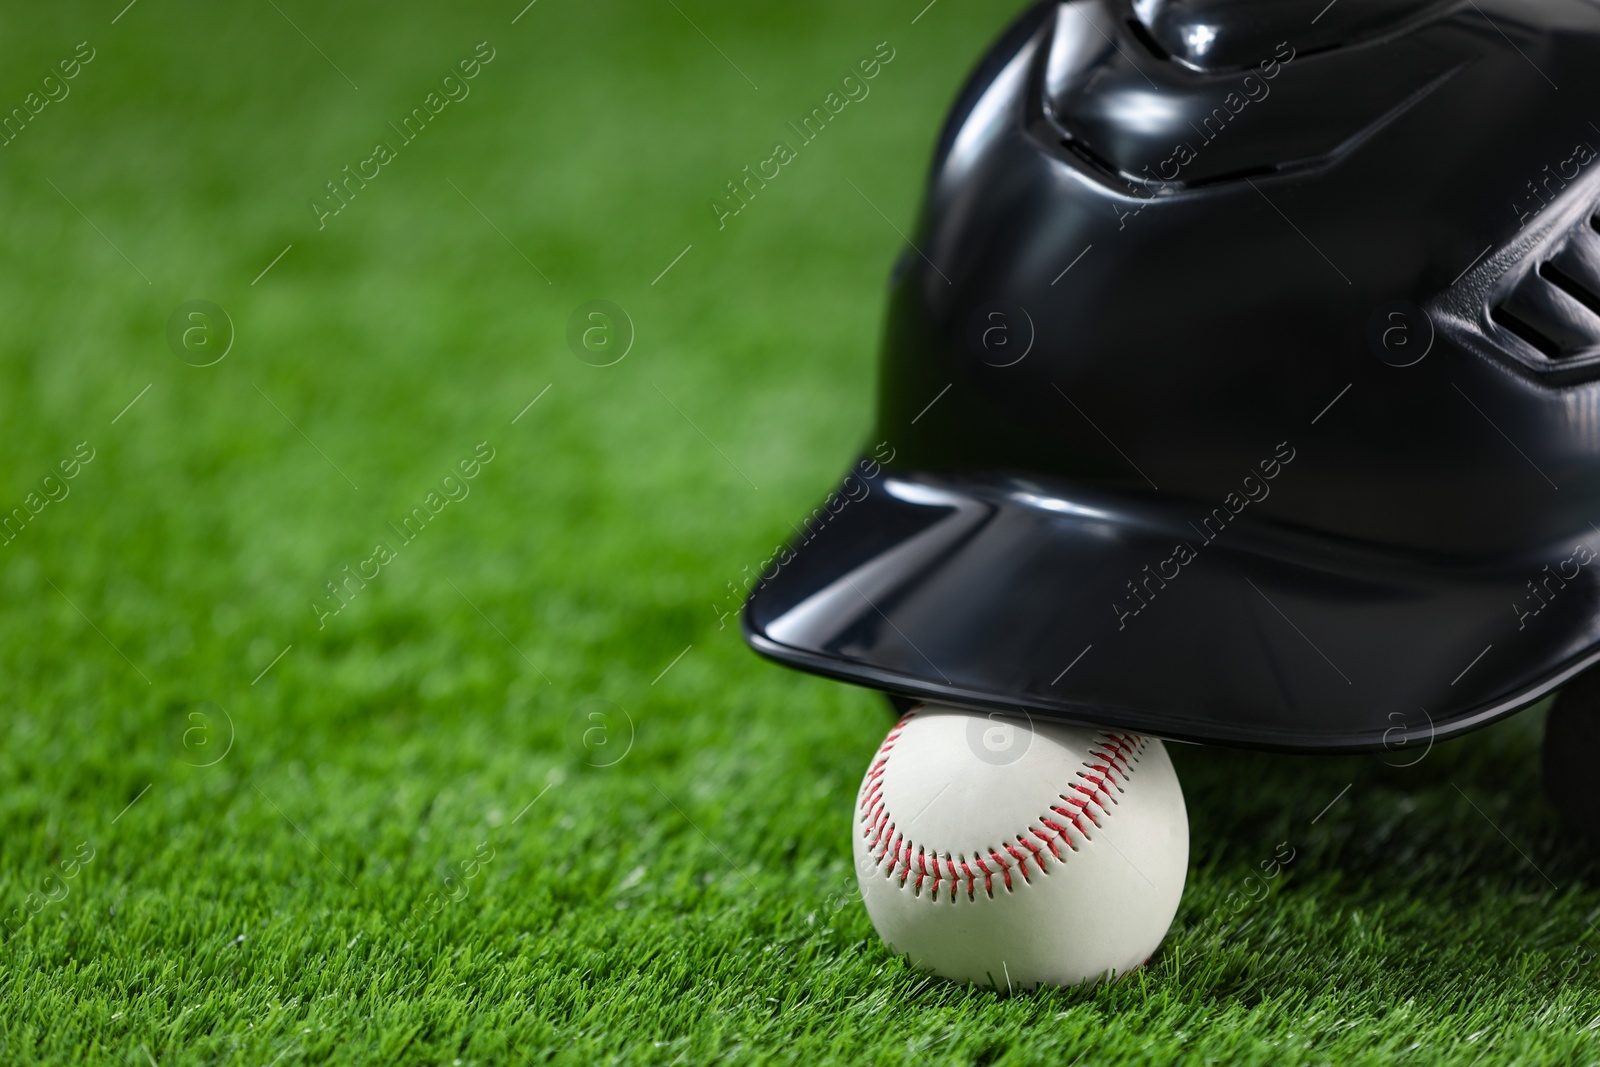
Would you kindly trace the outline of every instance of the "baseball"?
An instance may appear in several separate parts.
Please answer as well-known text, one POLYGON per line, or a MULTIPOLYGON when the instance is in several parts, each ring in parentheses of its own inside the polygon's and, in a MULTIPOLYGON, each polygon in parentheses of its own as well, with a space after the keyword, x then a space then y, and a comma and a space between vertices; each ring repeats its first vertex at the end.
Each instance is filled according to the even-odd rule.
POLYGON ((1068 985, 1124 975, 1149 959, 1171 924, 1185 883, 1189 830, 1182 792, 1168 755, 1158 739, 922 704, 893 727, 864 776, 854 819, 854 856, 864 904, 875 928, 892 950, 936 975, 1009 991, 1043 984, 1068 985))

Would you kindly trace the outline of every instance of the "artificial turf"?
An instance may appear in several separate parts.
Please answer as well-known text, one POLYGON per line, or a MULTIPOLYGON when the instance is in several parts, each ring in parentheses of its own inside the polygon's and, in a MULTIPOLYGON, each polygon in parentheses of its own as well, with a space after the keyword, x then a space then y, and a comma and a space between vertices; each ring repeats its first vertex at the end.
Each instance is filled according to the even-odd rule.
POLYGON ((1592 1062, 1600 1058, 1600 865, 1558 825, 1536 789, 1537 713, 1417 756, 1312 759, 1174 746, 1193 821, 1190 884, 1172 933, 1146 969, 1114 986, 1010 996, 921 978, 881 946, 854 896, 847 827, 858 776, 890 721, 878 696, 761 663, 738 640, 730 593, 842 473, 868 431, 884 277, 910 226, 939 119, 980 48, 1017 10, 962 0, 747 5, 589 0, 424 5, 109 1, 0 9, 0 108, 59 90, 0 152, 6 239, 0 246, 3 508, 56 494, 0 552, 0 1060, 134 1064, 621 1062, 1186 1063, 1592 1062), (895 54, 870 87, 732 218, 710 205, 882 43, 895 54), (622 306, 636 336, 621 362, 596 367, 568 349, 569 317, 591 298, 622 306), (201 298, 225 308, 237 337, 222 362, 179 361, 167 340, 174 309, 201 298), (400 125, 483 41, 494 57, 406 143, 400 125), (399 145, 335 215, 325 184, 364 164, 379 140, 399 145), (432 494, 447 501, 408 542, 394 529, 432 494), (1270 885, 1246 881, 1286 841, 1296 858, 1270 885), (94 57, 54 89, 42 80, 86 40, 94 57), (336 615, 324 587, 378 565, 336 615))

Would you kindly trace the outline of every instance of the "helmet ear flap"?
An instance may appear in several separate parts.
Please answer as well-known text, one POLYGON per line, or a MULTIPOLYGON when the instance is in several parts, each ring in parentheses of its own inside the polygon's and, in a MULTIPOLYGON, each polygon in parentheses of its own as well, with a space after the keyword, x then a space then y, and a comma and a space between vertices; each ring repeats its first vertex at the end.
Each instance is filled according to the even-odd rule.
POLYGON ((1596 775, 1596 764, 1600 759, 1600 668, 1591 668, 1563 688, 1559 693, 1547 717, 1541 755, 1541 776, 1546 796, 1565 820, 1582 834, 1596 850, 1600 850, 1600 775, 1596 775))

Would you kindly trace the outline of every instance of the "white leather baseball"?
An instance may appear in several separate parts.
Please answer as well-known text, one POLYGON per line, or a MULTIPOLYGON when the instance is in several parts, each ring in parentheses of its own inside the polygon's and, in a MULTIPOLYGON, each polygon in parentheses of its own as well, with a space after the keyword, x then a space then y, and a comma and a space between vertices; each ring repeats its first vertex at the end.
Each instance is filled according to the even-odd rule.
POLYGON ((1182 894, 1188 859, 1188 823, 1182 792, 1168 755, 1158 739, 924 705, 910 712, 891 730, 863 780, 854 821, 854 854, 863 901, 878 933, 893 950, 937 975, 1006 990, 1045 984, 1067 985, 1126 974, 1149 959, 1169 928, 1182 894))

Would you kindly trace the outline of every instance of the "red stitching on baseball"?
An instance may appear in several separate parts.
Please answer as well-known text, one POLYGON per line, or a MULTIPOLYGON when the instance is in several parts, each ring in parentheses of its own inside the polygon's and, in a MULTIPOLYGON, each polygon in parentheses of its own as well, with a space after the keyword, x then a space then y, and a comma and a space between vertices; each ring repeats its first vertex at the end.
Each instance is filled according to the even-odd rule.
POLYGON ((974 858, 985 877, 985 891, 992 899, 993 893, 993 876, 986 865, 984 864, 981 856, 975 856, 974 858))
MULTIPOLYGON (((1033 859, 1043 873, 1047 871, 1041 854, 1044 850, 1026 839, 1019 835, 1019 841, 1032 855, 1033 859)), ((1049 843, 1049 838, 1036 829, 1030 828, 1029 833, 1049 843)))
POLYGON ((984 893, 993 898, 996 873, 1008 892, 1015 891, 1011 871, 1014 865, 1026 884, 1032 884, 1027 864, 1031 858, 1041 874, 1049 874, 1045 852, 1062 865, 1081 848, 1064 825, 1049 816, 1060 815, 1087 843, 1095 840, 1090 827, 1098 831, 1117 804, 1149 739, 1138 735, 1103 733, 1091 744, 1084 766, 1075 773, 1081 781, 1070 784, 1032 825, 1010 840, 968 857, 942 856, 947 873, 941 870, 940 855, 911 840, 896 828, 883 793, 883 777, 897 739, 917 712, 909 712, 890 730, 866 776, 858 806, 868 853, 875 867, 903 888, 915 873, 910 890, 920 898, 925 883, 930 879, 928 899, 938 901, 941 884, 948 882, 951 903, 955 902, 964 881, 968 901, 976 901, 978 871, 982 873, 984 893), (1066 844, 1066 855, 1057 845, 1066 844))

